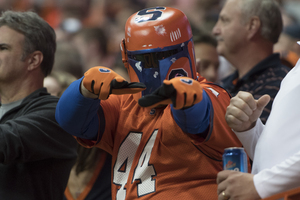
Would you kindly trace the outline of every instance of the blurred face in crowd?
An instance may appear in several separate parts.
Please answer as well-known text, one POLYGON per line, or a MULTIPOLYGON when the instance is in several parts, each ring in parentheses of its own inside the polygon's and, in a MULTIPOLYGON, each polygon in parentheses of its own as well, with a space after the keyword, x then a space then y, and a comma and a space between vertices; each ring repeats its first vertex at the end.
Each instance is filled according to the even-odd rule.
POLYGON ((19 79, 19 77, 25 76, 27 69, 27 64, 26 66, 27 60, 22 61, 24 39, 25 39, 24 35, 12 29, 7 26, 1 26, 0 29, 0 84, 3 85, 3 82, 13 81, 17 79, 19 79))
POLYGON ((45 76, 44 83, 44 87, 46 87, 48 92, 49 93, 54 96, 58 96, 58 95, 61 91, 62 89, 59 83, 54 77, 48 76, 46 78, 45 76))
POLYGON ((227 0, 223 8, 220 13, 218 21, 213 29, 213 33, 216 37, 218 41, 217 49, 218 53, 228 59, 237 53, 242 49, 245 44, 246 38, 246 25, 243 24, 241 19, 242 15, 240 5, 242 0, 227 0))
POLYGON ((84 37, 78 36, 74 36, 72 41, 74 45, 82 57, 84 63, 88 62, 88 60, 90 56, 89 52, 95 49, 90 49, 90 44, 86 41, 82 38, 84 37))
POLYGON ((195 55, 197 63, 196 65, 197 71, 200 75, 204 77, 209 81, 216 82, 218 77, 219 59, 219 57, 216 49, 213 45, 206 43, 196 43, 194 47, 195 49, 195 55))

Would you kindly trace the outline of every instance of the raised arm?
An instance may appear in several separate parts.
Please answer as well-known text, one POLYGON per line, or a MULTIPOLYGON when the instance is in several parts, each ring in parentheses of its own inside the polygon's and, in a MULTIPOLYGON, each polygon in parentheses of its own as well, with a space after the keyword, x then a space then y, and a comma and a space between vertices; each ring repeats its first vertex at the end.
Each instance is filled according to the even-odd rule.
POLYGON ((86 139, 94 139, 97 137, 98 129, 99 122, 97 112, 100 107, 100 101, 98 98, 94 99, 85 97, 81 94, 80 90, 81 84, 83 78, 75 81, 68 87, 60 98, 56 108, 56 112, 55 116, 57 121, 62 128, 67 131, 71 135, 86 139))
POLYGON ((163 105, 171 104, 172 113, 175 121, 184 132, 193 134, 197 134, 202 133, 208 128, 209 122, 211 103, 208 96, 201 86, 201 84, 196 80, 186 77, 177 77, 170 80, 164 80, 163 84, 155 91, 151 94, 143 97, 139 100, 139 104, 143 107, 148 107, 153 108, 158 106, 163 105))
POLYGON ((62 95, 58 103, 56 110, 56 121, 70 134, 81 138, 95 140, 97 139, 99 123, 98 111, 101 112, 100 100, 106 100, 110 94, 119 94, 119 95, 139 92, 145 89, 144 83, 129 83, 122 77, 109 68, 100 66, 98 67, 94 67, 88 70, 84 75, 84 77, 72 83, 62 95))

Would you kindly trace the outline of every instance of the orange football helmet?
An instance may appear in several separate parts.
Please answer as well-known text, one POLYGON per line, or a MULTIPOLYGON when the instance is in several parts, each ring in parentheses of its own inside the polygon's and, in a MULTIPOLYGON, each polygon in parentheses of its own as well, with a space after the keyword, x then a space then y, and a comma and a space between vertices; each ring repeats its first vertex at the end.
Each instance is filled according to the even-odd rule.
POLYGON ((125 26, 125 39, 121 41, 122 60, 128 72, 131 82, 141 82, 145 84, 147 88, 143 91, 133 95, 136 101, 143 95, 150 94, 162 84, 165 79, 169 80, 178 76, 184 76, 196 79, 196 74, 194 50, 194 45, 192 39, 192 32, 190 24, 185 14, 181 11, 177 9, 169 7, 155 7, 151 8, 147 8, 139 11, 129 17, 125 26))

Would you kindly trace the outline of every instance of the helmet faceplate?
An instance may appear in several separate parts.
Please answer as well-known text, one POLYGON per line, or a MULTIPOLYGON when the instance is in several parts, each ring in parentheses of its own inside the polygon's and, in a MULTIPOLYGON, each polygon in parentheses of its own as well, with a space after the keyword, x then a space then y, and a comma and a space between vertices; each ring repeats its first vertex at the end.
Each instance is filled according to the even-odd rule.
POLYGON ((127 21, 125 28, 125 38, 121 44, 122 55, 124 64, 128 71, 131 82, 142 82, 148 88, 141 93, 134 94, 135 99, 137 100, 143 95, 150 94, 162 84, 163 80, 173 78, 177 76, 186 76, 196 79, 195 61, 191 27, 186 16, 178 9, 167 7, 157 7, 153 8, 149 8, 139 11, 131 16, 127 21))

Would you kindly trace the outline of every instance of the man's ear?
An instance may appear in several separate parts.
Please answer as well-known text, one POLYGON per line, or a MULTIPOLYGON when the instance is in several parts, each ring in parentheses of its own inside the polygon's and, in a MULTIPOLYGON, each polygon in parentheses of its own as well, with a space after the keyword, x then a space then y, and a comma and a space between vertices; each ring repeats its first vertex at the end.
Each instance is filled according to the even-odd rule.
POLYGON ((35 51, 29 55, 27 59, 28 64, 28 68, 26 68, 30 71, 35 69, 40 66, 43 60, 43 55, 41 51, 35 51))
POLYGON ((261 26, 261 22, 259 18, 256 16, 255 16, 251 18, 248 24, 248 39, 250 39, 254 37, 260 30, 261 26))

